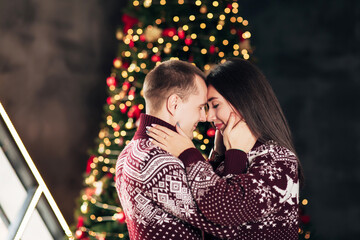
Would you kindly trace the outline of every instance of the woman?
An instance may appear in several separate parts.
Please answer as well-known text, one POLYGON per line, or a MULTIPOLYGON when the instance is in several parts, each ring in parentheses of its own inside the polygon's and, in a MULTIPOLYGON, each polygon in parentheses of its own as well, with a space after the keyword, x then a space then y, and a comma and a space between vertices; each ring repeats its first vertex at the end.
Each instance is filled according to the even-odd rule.
POLYGON ((149 129, 148 135, 154 139, 153 143, 179 157, 184 162, 191 190, 201 212, 210 220, 217 224, 239 226, 240 235, 239 239, 298 239, 298 213, 299 177, 302 182, 301 168, 293 145, 289 128, 279 103, 270 85, 260 70, 248 61, 237 59, 230 59, 213 70, 207 78, 209 107, 207 120, 215 124, 217 131, 214 150, 210 162, 216 167, 215 171, 181 130, 181 126, 177 126, 177 130, 180 134, 157 125, 149 129))

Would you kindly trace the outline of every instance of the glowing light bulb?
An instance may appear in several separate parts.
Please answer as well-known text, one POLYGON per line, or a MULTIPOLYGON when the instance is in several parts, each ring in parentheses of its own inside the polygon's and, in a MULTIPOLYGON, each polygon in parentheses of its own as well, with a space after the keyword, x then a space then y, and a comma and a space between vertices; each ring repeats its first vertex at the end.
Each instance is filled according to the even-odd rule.
POLYGON ((145 8, 149 8, 151 5, 152 4, 152 0, 145 0, 143 4, 145 8))

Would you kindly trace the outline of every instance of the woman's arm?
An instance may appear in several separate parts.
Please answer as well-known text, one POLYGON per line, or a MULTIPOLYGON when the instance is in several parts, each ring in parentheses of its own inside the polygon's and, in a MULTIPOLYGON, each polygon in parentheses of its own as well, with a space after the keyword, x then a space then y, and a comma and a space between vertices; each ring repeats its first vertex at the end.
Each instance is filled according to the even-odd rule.
POLYGON ((255 156, 247 172, 245 159, 242 152, 235 150, 226 151, 225 162, 225 166, 228 157, 235 161, 237 156, 238 163, 232 162, 228 165, 227 172, 227 176, 222 178, 216 175, 209 164, 205 161, 199 151, 193 148, 185 151, 179 158, 184 162, 191 190, 198 205, 203 214, 211 221, 223 225, 239 225, 245 222, 255 221, 262 218, 271 213, 278 211, 279 207, 284 203, 293 204, 297 203, 298 186, 296 157, 287 149, 273 145, 269 145, 266 151, 261 146, 248 154, 255 156), (233 175, 242 170, 243 174, 233 175), (275 154, 269 154, 275 150, 279 151, 275 154))

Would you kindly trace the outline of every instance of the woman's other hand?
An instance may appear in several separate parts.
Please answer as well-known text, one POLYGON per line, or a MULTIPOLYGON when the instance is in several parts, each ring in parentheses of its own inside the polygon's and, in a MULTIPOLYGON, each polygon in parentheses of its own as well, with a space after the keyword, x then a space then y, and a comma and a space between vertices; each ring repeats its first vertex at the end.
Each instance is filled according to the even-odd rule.
POLYGON ((221 134, 220 130, 217 129, 215 134, 214 145, 214 151, 218 153, 219 155, 223 155, 224 154, 226 150, 223 139, 223 135, 221 134))
POLYGON ((147 135, 151 137, 153 139, 152 142, 156 145, 170 153, 176 157, 178 157, 181 153, 187 149, 195 147, 192 141, 182 130, 177 124, 176 127, 177 132, 175 132, 167 128, 160 125, 158 125, 152 124, 152 127, 147 126, 147 135))
POLYGON ((253 134, 244 120, 244 119, 241 120, 237 123, 235 123, 236 119, 235 114, 231 113, 226 127, 223 132, 224 144, 226 148, 226 150, 233 149, 238 149, 243 151, 247 153, 252 149, 255 144, 257 140, 257 139, 253 134))

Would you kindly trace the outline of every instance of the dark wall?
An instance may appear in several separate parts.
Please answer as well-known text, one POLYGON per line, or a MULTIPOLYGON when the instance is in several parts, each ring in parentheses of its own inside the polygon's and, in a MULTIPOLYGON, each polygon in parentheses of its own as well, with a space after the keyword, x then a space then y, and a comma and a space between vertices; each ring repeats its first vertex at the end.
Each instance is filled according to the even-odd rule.
MULTIPOLYGON (((360 0, 306 0, 300 1, 286 0, 267 0, 257 1, 245 0, 241 2, 243 17, 249 19, 257 63, 271 82, 292 128, 297 150, 303 165, 307 182, 302 196, 309 199, 308 210, 313 224, 320 239, 353 239, 360 234, 360 202, 356 197, 360 182, 360 119, 358 94, 360 90, 360 0)), ((86 150, 94 146, 94 139, 98 133, 103 104, 106 97, 105 79, 109 72, 116 52, 115 29, 118 22, 120 9, 126 1, 110 0, 49 1, 45 0, 10 1, 0 0, 0 98, 19 133, 65 216, 71 223, 75 199, 78 196, 87 159, 86 150)))
POLYGON ((356 190, 360 185, 360 102, 359 98, 360 88, 360 1, 322 0, 289 1, 271 0, 267 1, 246 1, 243 9, 244 15, 248 16, 252 29, 253 43, 256 48, 256 56, 260 67, 271 82, 278 96, 293 132, 296 147, 305 172, 306 184, 302 197, 309 198, 309 204, 307 208, 310 212, 311 220, 321 239, 358 239, 360 235, 360 203, 356 190))

